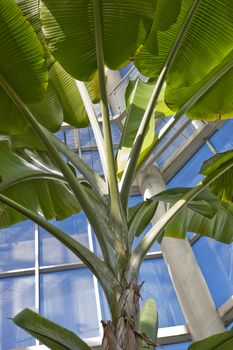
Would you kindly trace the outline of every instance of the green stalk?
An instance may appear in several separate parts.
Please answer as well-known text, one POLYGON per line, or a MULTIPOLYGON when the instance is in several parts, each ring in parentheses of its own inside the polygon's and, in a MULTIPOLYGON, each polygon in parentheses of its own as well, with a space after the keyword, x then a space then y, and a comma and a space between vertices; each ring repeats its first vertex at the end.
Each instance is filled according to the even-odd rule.
POLYGON ((177 52, 190 23, 201 1, 202 0, 196 0, 193 4, 172 47, 169 53, 165 63, 156 84, 145 112, 138 130, 131 152, 127 163, 121 179, 120 188, 121 199, 123 204, 123 208, 126 208, 127 206, 132 183, 134 179, 136 168, 137 162, 150 120, 154 111, 156 104, 167 75, 175 58, 177 52))
POLYGON ((80 204, 93 228, 97 232, 102 232, 102 223, 95 214, 95 208, 89 198, 89 197, 84 188, 79 182, 68 165, 64 161, 60 155, 56 148, 45 132, 43 127, 38 123, 30 111, 4 77, 0 74, 0 85, 4 90, 13 102, 20 112, 25 118, 31 126, 41 140, 45 145, 52 158, 66 179, 70 187, 80 204))
POLYGON ((104 143, 102 131, 99 124, 96 114, 94 110, 93 105, 84 82, 79 81, 75 81, 77 86, 85 108, 91 125, 96 142, 98 149, 103 170, 103 172, 106 179, 106 156, 104 148, 104 143))
POLYGON ((144 258, 147 253, 154 242, 164 230, 166 226, 185 206, 196 197, 212 183, 227 171, 233 167, 233 160, 230 161, 219 171, 218 169, 215 171, 205 179, 204 179, 202 183, 193 188, 188 192, 169 209, 157 222, 149 231, 141 241, 136 248, 132 254, 130 260, 130 270, 128 276, 130 280, 138 275, 139 269, 144 258))
POLYGON ((115 164, 111 131, 107 96, 104 63, 103 43, 102 32, 101 9, 100 0, 94 0, 94 7, 95 29, 96 50, 98 71, 99 77, 99 85, 103 126, 104 144, 107 163, 107 180, 109 188, 110 198, 110 208, 111 216, 116 223, 120 226, 124 225, 126 228, 126 218, 123 212, 119 195, 115 164))
POLYGON ((43 228, 62 243, 85 263, 87 267, 91 270, 101 284, 105 291, 108 297, 114 302, 115 298, 116 290, 119 290, 120 286, 116 278, 107 265, 86 247, 82 244, 71 237, 61 230, 45 220, 39 215, 29 210, 16 202, 1 194, 0 195, 0 201, 6 205, 17 211, 43 228))

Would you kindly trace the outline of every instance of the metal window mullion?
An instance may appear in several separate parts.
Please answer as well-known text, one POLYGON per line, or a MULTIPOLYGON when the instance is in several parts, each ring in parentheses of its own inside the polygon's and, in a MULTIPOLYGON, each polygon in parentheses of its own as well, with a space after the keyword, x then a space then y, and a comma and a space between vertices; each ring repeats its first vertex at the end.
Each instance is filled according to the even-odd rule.
POLYGON ((211 139, 207 139, 206 142, 206 144, 210 150, 213 154, 214 155, 218 153, 217 149, 215 147, 211 141, 209 140, 211 139))
POLYGON ((79 157, 81 158, 81 147, 80 136, 79 132, 80 134, 79 129, 77 129, 77 136, 78 150, 79 157))
MULTIPOLYGON (((76 269, 84 268, 87 266, 82 262, 81 261, 77 263, 69 263, 57 265, 40 266, 39 269, 39 273, 58 272, 76 269)), ((5 278, 14 277, 24 276, 31 275, 35 274, 35 269, 34 267, 32 268, 25 269, 11 270, 0 272, 0 280, 5 278)), ((162 252, 160 251, 156 251, 158 252, 150 252, 146 255, 145 260, 152 259, 157 259, 162 257, 162 252)))
POLYGON ((81 156, 81 144, 80 140, 79 129, 76 129, 76 138, 75 142, 77 142, 78 148, 78 154, 80 158, 81 156))

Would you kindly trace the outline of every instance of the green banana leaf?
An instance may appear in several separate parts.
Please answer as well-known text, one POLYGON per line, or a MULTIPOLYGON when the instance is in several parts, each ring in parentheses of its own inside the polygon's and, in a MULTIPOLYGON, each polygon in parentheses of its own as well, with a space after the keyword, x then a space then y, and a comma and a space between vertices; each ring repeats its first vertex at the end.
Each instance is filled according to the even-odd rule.
MULTIPOLYGON (((165 97, 165 101, 169 108, 174 111, 178 111, 182 106, 212 79, 216 81, 203 96, 197 100, 187 113, 188 116, 193 119, 201 119, 214 120, 222 118, 229 118, 233 110, 232 87, 232 56, 233 44, 231 39, 233 34, 232 19, 233 21, 232 2, 229 0, 218 0, 213 2, 209 0, 200 1, 200 2, 184 36, 167 77, 167 87, 165 97)), ((152 77, 157 77, 163 66, 171 48, 194 1, 188 0, 179 0, 170 2, 161 0, 156 12, 153 26, 144 47, 135 59, 135 64, 143 74, 152 77), (164 14, 171 13, 174 7, 180 7, 180 12, 176 22, 169 26, 172 21, 164 14), (150 48, 156 43, 153 50, 150 48)))
MULTIPOLYGON (((45 127, 50 131, 55 132, 59 130, 63 121, 63 112, 62 105, 56 90, 52 82, 50 80, 44 98, 40 102, 32 104, 27 104, 27 106, 39 123, 45 127)), ((4 120, 0 127, 0 132, 3 134, 11 134, 15 141, 16 139, 23 140, 22 134, 30 135, 34 138, 38 137, 31 131, 30 133, 30 128, 15 106, 9 98, 5 95, 4 95, 1 107, 3 107, 3 114, 6 110, 5 105, 6 98, 10 106, 9 107, 7 117, 7 127, 5 128, 4 120)), ((40 143, 38 139, 36 143, 40 143)), ((32 140, 33 144, 34 142, 33 138, 32 140)))
POLYGON ((86 87, 90 97, 91 101, 95 104, 100 102, 99 85, 99 83, 98 72, 96 72, 92 79, 92 80, 85 82, 86 87))
POLYGON ((148 343, 147 342, 144 340, 142 341, 141 350, 147 350, 145 349, 155 350, 156 348, 153 344, 147 344, 150 343, 150 342, 155 344, 157 340, 158 326, 158 315, 157 306, 154 300, 152 299, 148 299, 143 305, 143 306, 140 311, 140 333, 148 340, 148 343))
POLYGON ((186 115, 192 119, 212 120, 227 119, 232 117, 233 107, 233 55, 233 51, 200 82, 185 86, 177 87, 173 87, 173 84, 168 85, 165 94, 165 102, 173 111, 177 111, 197 94, 201 89, 206 90, 198 100, 193 104, 190 107, 186 113, 186 115), (205 88, 212 80, 213 82, 212 86, 207 89, 205 88))
POLYGON ((172 1, 166 0, 159 0, 157 3, 152 26, 147 38, 147 39, 141 49, 134 58, 134 63, 141 73, 147 77, 156 78, 158 77, 168 55, 170 49, 178 34, 184 20, 190 8, 191 8, 192 0, 190 0, 186 3, 181 0, 176 0, 172 1))
POLYGON ((233 346, 233 330, 231 330, 226 332, 218 334, 212 336, 197 342, 195 342, 189 346, 188 350, 232 350, 233 346))
MULTIPOLYGON (((162 88, 158 99, 155 108, 155 117, 156 119, 165 117, 173 115, 174 113, 167 105, 165 102, 165 98, 166 84, 164 84, 162 88)), ((152 82, 154 80, 148 80, 152 82)))
MULTIPOLYGON (((29 22, 33 28, 36 34, 41 42, 44 49, 45 49, 44 44, 43 34, 42 32, 40 19, 39 8, 39 0, 15 0, 18 6, 21 10, 23 14, 29 22)), ((45 54, 47 54, 47 50, 45 50, 45 54)))
MULTIPOLYGON (((214 194, 221 200, 225 202, 231 202, 232 204, 233 198, 233 185, 232 187, 233 172, 232 168, 222 174, 218 179, 211 183, 209 187, 214 194)), ((217 154, 203 163, 200 173, 206 176, 206 179, 202 180, 204 184, 210 178, 214 172, 219 171, 225 166, 227 165, 229 161, 233 158, 233 151, 228 151, 226 152, 217 154)))
MULTIPOLYGON (((44 57, 44 53, 40 43, 30 24, 24 17, 21 11, 14 1, 2 0, 0 6, 0 15, 1 19, 0 28, 0 45, 1 49, 0 60, 0 73, 2 76, 0 80, 1 85, 4 84, 4 78, 9 83, 24 102, 30 104, 38 102, 43 99, 47 85, 48 75, 44 57)), ((28 127, 26 122, 13 105, 11 101, 4 91, 0 86, 0 103, 1 107, 0 124, 0 132, 6 134, 16 134, 25 131, 28 127)))
MULTIPOLYGON (((120 178, 123 172, 132 148, 133 144, 135 138, 141 121, 143 116, 151 94, 154 87, 154 83, 145 83, 138 79, 139 80, 134 81, 130 81, 127 87, 125 95, 127 108, 127 114, 117 155, 116 159, 117 165, 117 173, 120 178)), ((153 147, 155 142, 156 142, 157 138, 154 134, 155 123, 155 119, 153 114, 150 122, 146 137, 145 137, 139 157, 138 166, 143 162, 147 155, 153 147)))
MULTIPOLYGON (((168 84, 174 87, 188 86, 199 82, 217 66, 232 50, 232 39, 233 32, 232 21, 233 17, 232 8, 232 2, 229 0, 204 0, 200 2, 180 46, 168 75, 167 80, 168 84)), ((152 46, 157 40, 157 47, 154 51, 154 56, 150 57, 153 62, 151 66, 151 71, 143 72, 146 76, 157 77, 163 67, 171 47, 175 40, 187 15, 193 4, 193 0, 175 0, 173 1, 160 1, 155 13, 154 24, 146 42, 145 47, 152 46), (172 13, 176 14, 171 19, 172 13), (179 14, 175 21, 178 10, 179 14)), ((143 52, 135 62, 147 65, 144 61, 143 52)))
MULTIPOLYGON (((44 49, 45 55, 47 59, 47 63, 49 67, 54 61, 54 59, 49 51, 49 50, 44 39, 41 25, 39 7, 40 1, 38 0, 16 0, 17 4, 21 9, 24 15, 29 21, 38 37, 41 42, 44 49)), ((98 78, 98 74, 96 73, 92 80, 86 82, 86 86, 88 91, 90 95, 90 97, 93 103, 98 103, 99 101, 99 93, 98 78)), ((69 103, 72 104, 72 98, 69 98, 69 103)), ((68 92, 65 93, 68 94, 68 92)))
MULTIPOLYGON (((27 103, 28 107, 36 118, 40 123, 51 131, 55 132, 59 129, 63 121, 63 114, 61 102, 53 85, 52 82, 49 82, 48 87, 45 94, 43 99, 39 102, 35 103, 27 103)), ((17 3, 24 16, 32 26, 38 38, 41 43, 43 48, 43 44, 45 43, 42 39, 42 32, 40 27, 40 23, 38 9, 38 1, 32 0, 27 1, 23 0, 18 0, 17 3)), ((8 113, 8 118, 12 118, 12 122, 17 122, 17 119, 22 120, 22 125, 26 124, 25 123, 24 119, 20 116, 18 111, 11 101, 11 113, 8 113)), ((29 131, 24 129, 24 133, 29 131)), ((43 54, 46 56, 45 49, 43 54)), ((34 84, 33 80, 31 84, 34 84)), ((17 136, 19 133, 17 131, 17 136)))
POLYGON ((56 89, 61 101, 63 109, 64 117, 64 122, 74 127, 85 127, 89 125, 89 121, 87 113, 83 103, 78 89, 76 85, 75 79, 70 76, 61 66, 58 62, 54 62, 51 66, 49 70, 49 77, 56 89))
MULTIPOLYGON (((231 243, 233 240, 233 204, 224 202, 220 200, 210 192, 210 190, 206 189, 177 214, 167 225, 165 231, 166 236, 177 238, 184 238, 187 232, 193 232, 201 235, 210 237, 218 241, 225 243, 231 243)), ((167 203, 167 209, 172 204, 176 203, 185 194, 191 189, 189 188, 174 188, 176 189, 167 190, 153 197, 153 200, 160 200, 167 203)))
MULTIPOLYGON (((68 2, 48 0, 43 0, 41 6, 41 17, 44 35, 51 51, 54 56, 67 72, 78 80, 87 81, 92 78, 97 69, 96 54, 94 16, 93 1, 89 0, 83 0, 68 2)), ((101 16, 103 39, 103 47, 105 63, 110 69, 118 69, 128 63, 138 50, 146 38, 152 24, 156 0, 128 0, 127 2, 122 0, 101 0, 101 16)))
MULTIPOLYGON (((127 162, 138 130, 146 108, 153 90, 155 86, 156 82, 152 81, 144 82, 139 79, 134 81, 129 81, 125 94, 127 110, 126 118, 116 159, 118 175, 120 178, 127 162)), ((158 141, 158 135, 154 135, 155 125, 155 118, 159 118, 171 115, 172 111, 164 104, 164 97, 165 87, 164 85, 155 108, 155 112, 152 117, 142 146, 137 165, 137 169, 143 164, 151 153, 158 141)))
MULTIPOLYGON (((66 72, 63 69, 60 65, 52 56, 44 39, 41 25, 39 9, 39 0, 17 0, 17 3, 24 15, 32 26, 43 48, 46 59, 47 66, 49 67, 49 77, 50 85, 55 86, 54 105, 59 98, 61 111, 59 113, 64 113, 64 121, 74 127, 84 127, 88 125, 89 121, 80 95, 74 79, 66 72)), ((92 81, 88 82, 88 86, 91 96, 96 103, 98 100, 98 80, 95 76, 92 81)), ((56 118, 55 112, 52 117, 47 119, 52 119, 56 118)), ((37 116, 32 109, 33 114, 37 117, 37 116)))
POLYGON ((59 130, 63 121, 63 112, 61 102, 54 86, 52 82, 50 81, 49 80, 48 88, 46 92, 45 98, 39 103, 32 105, 28 105, 29 108, 32 113, 36 118, 38 122, 49 130, 53 132, 55 132, 59 130))
POLYGON ((91 348, 79 337, 74 333, 63 327, 51 321, 29 309, 24 309, 13 318, 13 322, 24 330, 26 331, 47 346, 52 350, 91 350, 91 348))
POLYGON ((9 136, 10 141, 11 143, 11 147, 14 152, 17 152, 18 149, 25 149, 23 148, 31 149, 39 151, 46 151, 46 148, 44 144, 39 138, 30 126, 24 133, 21 133, 17 135, 13 135, 9 136))
MULTIPOLYGON (((0 141, 0 171, 1 177, 0 188, 0 192, 7 197, 15 201, 36 213, 41 214, 48 220, 54 218, 61 220, 81 210, 79 204, 74 196, 69 189, 63 177, 46 155, 28 151, 19 155, 13 154, 8 141, 0 141)), ((17 212, 2 204, 0 206, 0 227, 4 228, 21 221, 27 220, 26 218, 17 212)))

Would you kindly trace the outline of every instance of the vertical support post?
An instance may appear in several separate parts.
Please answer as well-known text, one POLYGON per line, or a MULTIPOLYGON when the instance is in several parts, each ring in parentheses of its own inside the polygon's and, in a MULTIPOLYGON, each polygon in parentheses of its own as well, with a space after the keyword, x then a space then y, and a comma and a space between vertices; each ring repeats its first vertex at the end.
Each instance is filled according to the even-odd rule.
MULTIPOLYGON (((212 297, 193 252, 190 244, 187 239, 183 240, 168 237, 164 237, 161 246, 162 253, 179 300, 183 312, 186 320, 193 340, 196 341, 220 332, 224 332, 225 329, 222 321, 215 307, 212 297)), ((165 189, 165 185, 161 173, 154 165, 139 175, 138 180, 139 187, 141 192, 145 198, 149 198, 165 189)), ((163 203, 159 203, 157 211, 152 221, 153 224, 156 224, 157 219, 165 213, 165 208, 163 203)))
POLYGON ((107 75, 107 87, 108 99, 113 115, 116 115, 120 113, 124 110, 124 105, 121 103, 124 103, 125 99, 124 98, 124 92, 125 92, 121 85, 120 86, 121 78, 120 73, 117 71, 113 71, 109 69, 108 68, 107 75), (120 101, 120 106, 119 104, 120 101))

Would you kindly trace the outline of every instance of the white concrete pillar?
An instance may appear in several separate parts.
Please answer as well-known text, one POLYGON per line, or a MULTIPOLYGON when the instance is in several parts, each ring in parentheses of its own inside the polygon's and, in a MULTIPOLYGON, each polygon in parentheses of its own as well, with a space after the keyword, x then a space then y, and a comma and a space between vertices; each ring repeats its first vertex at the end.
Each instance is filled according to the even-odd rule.
MULTIPOLYGON (((197 341, 217 333, 223 332, 225 329, 222 321, 215 307, 212 297, 192 250, 191 246, 187 239, 184 240, 166 237, 162 241, 161 248, 167 267, 175 289, 193 340, 197 341)), ((165 185, 162 176, 157 168, 154 166, 139 175, 138 180, 139 187, 145 198, 149 198, 165 189, 165 185)), ((157 211, 152 221, 153 224, 156 224, 157 218, 164 214, 165 210, 163 203, 160 203, 157 211)))
POLYGON ((122 79, 120 75, 119 71, 115 71, 108 69, 107 72, 107 87, 108 99, 113 115, 116 115, 120 113, 124 110, 125 106, 125 100, 124 96, 125 88, 123 88, 119 85, 122 79))

